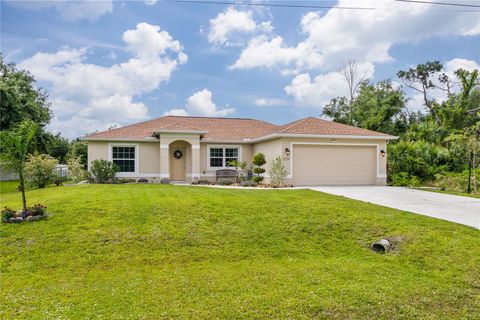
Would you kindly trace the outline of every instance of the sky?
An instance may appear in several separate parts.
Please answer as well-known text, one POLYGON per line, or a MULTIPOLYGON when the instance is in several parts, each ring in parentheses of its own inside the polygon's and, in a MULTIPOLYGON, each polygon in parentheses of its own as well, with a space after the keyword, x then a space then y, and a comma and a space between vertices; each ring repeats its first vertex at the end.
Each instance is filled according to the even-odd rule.
MULTIPOLYGON (((166 115, 218 116, 255 118, 278 124, 282 124, 307 116, 318 116, 331 98, 347 95, 348 87, 338 70, 349 61, 357 61, 359 76, 374 82, 389 79, 396 85, 401 85, 395 73, 428 61, 439 60, 450 75, 457 69, 480 69, 480 8, 463 7, 401 2, 392 0, 290 1, 256 1, 268 4, 274 3, 345 7, 354 7, 358 9, 273 7, 162 1, 17 1, 1 0, 1 51, 8 62, 15 62, 19 68, 29 70, 37 80, 37 85, 48 92, 54 117, 47 129, 71 139, 96 131, 138 122, 166 115)), ((408 90, 410 111, 423 110, 421 96, 408 90)), ((456 3, 480 5, 480 1, 456 1, 456 3)), ((444 99, 443 92, 433 92, 433 98, 444 99)))

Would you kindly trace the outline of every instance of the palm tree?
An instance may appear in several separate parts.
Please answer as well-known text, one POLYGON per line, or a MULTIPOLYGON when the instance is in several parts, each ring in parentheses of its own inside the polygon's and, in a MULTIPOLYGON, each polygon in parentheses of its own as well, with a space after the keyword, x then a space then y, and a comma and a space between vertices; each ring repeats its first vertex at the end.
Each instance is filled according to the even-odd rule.
POLYGON ((0 131, 0 164, 6 169, 18 174, 20 181, 20 185, 22 196, 23 212, 27 212, 27 207, 25 193, 24 168, 28 156, 31 150, 33 140, 38 129, 38 125, 31 120, 25 120, 11 130, 0 131))

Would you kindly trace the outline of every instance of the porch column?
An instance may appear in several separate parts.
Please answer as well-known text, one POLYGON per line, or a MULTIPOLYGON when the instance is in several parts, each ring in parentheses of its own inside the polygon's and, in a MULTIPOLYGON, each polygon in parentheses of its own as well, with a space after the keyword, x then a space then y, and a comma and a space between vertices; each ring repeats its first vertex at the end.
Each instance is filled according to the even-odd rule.
POLYGON ((191 142, 192 160, 192 181, 193 181, 200 178, 201 171, 200 167, 200 141, 199 137, 195 137, 191 142))
POLYGON ((163 139, 160 135, 160 174, 161 178, 170 178, 169 153, 169 141, 165 139, 163 139))

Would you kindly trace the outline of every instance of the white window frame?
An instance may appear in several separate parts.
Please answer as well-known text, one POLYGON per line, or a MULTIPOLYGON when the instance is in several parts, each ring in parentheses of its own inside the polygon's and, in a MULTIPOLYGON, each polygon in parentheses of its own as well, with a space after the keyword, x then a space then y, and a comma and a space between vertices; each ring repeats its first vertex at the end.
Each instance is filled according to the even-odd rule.
POLYGON ((113 162, 113 147, 134 147, 135 149, 135 156, 134 163, 135 171, 133 172, 117 172, 116 176, 119 177, 137 177, 139 173, 139 161, 140 163, 139 154, 139 144, 121 143, 110 143, 109 145, 108 156, 108 160, 113 162))
POLYGON ((227 167, 225 161, 226 157, 225 150, 227 148, 231 148, 238 149, 238 161, 242 161, 242 146, 240 145, 207 145, 207 169, 208 171, 212 171, 224 169, 234 169, 231 167, 227 167), (210 164, 210 149, 212 148, 222 148, 223 150, 223 154, 222 158, 223 166, 221 167, 211 167, 210 164))

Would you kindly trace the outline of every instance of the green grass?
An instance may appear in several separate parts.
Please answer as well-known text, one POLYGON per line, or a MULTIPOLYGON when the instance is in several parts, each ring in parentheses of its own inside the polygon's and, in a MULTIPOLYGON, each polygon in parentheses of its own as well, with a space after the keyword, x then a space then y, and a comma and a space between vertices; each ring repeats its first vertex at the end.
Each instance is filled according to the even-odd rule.
POLYGON ((469 197, 476 198, 480 198, 480 194, 478 193, 471 193, 469 194, 465 192, 460 192, 448 190, 435 189, 429 188, 412 188, 414 189, 424 191, 440 193, 454 195, 469 197))
MULTIPOLYGON (((83 185, 32 190, 27 193, 29 203, 44 203, 53 214, 49 219, 30 223, 0 225, 0 319, 165 319, 169 318, 222 319, 477 319, 480 311, 480 232, 473 228, 308 190, 240 190, 162 185, 83 185), (371 242, 385 236, 401 236, 403 240, 395 251, 384 256, 368 250, 371 242)), ((20 207, 20 193, 10 192, 1 194, 1 205, 20 207)))

